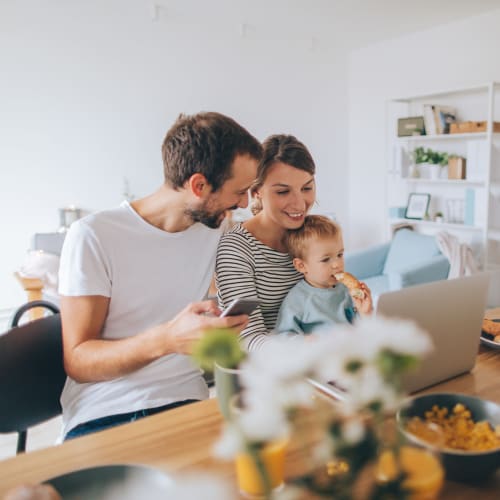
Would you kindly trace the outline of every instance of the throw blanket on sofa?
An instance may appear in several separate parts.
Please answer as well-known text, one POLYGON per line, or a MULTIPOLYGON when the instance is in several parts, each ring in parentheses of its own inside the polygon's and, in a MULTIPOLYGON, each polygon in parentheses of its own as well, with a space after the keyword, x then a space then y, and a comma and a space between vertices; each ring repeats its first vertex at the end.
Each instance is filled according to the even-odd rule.
POLYGON ((440 250, 450 263, 450 267, 448 279, 451 279, 472 274, 478 271, 478 267, 473 255, 471 248, 466 244, 459 241, 458 238, 444 231, 436 234, 436 241, 440 250))

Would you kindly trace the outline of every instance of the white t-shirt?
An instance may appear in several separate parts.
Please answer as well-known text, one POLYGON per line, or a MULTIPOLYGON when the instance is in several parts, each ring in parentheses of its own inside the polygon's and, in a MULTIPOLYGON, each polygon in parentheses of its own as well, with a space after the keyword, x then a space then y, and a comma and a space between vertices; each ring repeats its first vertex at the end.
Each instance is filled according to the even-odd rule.
MULTIPOLYGON (((66 237, 62 252, 59 275, 59 294, 67 296, 102 295, 110 298, 109 310, 102 333, 103 339, 116 339, 130 337, 172 318, 190 302, 201 300, 208 290, 214 270, 216 249, 222 230, 209 228, 197 222, 181 233, 169 233, 152 226, 139 216, 128 202, 124 202, 120 207, 90 215, 73 223, 66 237)), ((156 407, 187 399, 204 399, 208 397, 208 390, 200 371, 186 355, 170 354, 128 375, 109 381, 93 383, 78 383, 68 377, 61 396, 64 434, 80 423, 105 416, 156 407)))

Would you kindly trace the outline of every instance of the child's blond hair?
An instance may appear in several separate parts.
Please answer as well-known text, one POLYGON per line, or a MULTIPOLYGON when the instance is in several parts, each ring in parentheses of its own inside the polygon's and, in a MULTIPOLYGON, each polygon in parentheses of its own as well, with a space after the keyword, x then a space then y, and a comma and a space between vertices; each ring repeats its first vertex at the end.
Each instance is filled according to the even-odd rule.
POLYGON ((298 258, 303 259, 306 251, 308 242, 314 237, 319 238, 331 238, 336 237, 341 234, 341 228, 338 224, 327 217, 319 215, 310 215, 305 217, 303 226, 294 230, 288 230, 285 235, 283 241, 289 254, 294 258, 298 258))

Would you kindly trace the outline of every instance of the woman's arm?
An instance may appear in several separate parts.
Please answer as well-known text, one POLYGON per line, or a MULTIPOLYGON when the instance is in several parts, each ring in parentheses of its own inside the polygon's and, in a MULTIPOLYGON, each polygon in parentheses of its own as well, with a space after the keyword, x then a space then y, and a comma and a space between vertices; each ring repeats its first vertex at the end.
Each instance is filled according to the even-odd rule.
MULTIPOLYGON (((255 261, 252 248, 246 238, 236 233, 228 233, 222 237, 218 248, 216 264, 216 278, 218 293, 219 305, 223 310, 234 299, 238 297, 245 298, 259 297, 255 277, 255 261)), ((240 332, 240 341, 243 348, 249 351, 258 349, 266 342, 268 333, 260 306, 250 315, 248 325, 240 332)))

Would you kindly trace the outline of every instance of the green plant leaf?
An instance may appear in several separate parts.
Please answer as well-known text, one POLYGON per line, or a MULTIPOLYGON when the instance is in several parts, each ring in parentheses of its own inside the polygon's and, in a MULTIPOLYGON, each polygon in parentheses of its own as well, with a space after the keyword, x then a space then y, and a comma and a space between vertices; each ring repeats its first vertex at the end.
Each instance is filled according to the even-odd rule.
POLYGON ((240 346, 237 331, 230 329, 213 329, 205 334, 195 345, 192 354, 194 361, 204 370, 208 372, 213 372, 215 362, 225 368, 236 368, 246 355, 240 346))

